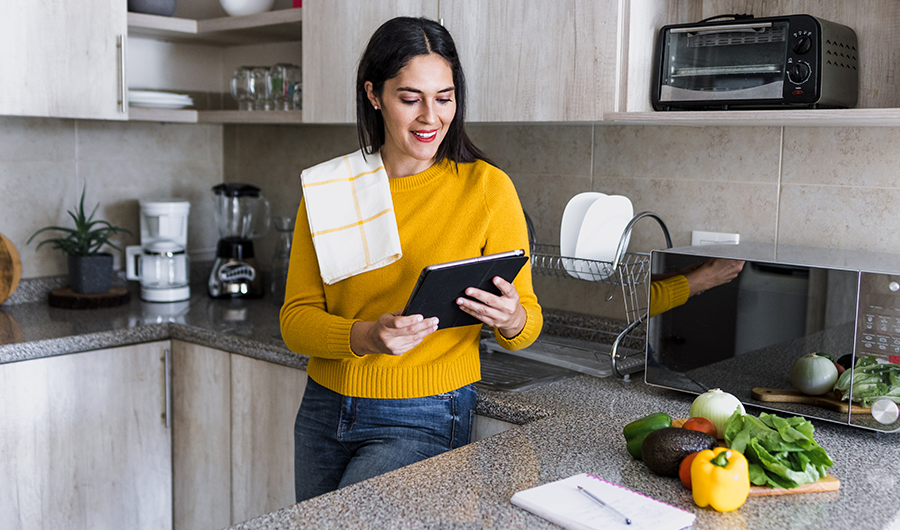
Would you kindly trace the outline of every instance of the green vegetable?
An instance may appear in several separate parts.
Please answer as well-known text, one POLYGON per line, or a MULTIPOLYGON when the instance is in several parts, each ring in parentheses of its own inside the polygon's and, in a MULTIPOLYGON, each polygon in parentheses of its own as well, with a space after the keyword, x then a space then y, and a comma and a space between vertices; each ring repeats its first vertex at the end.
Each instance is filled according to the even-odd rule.
POLYGON ((641 450, 643 442, 647 435, 657 430, 671 426, 671 417, 665 413, 654 413, 626 425, 623 429, 623 433, 625 437, 627 450, 632 457, 636 459, 641 459, 641 450))
POLYGON ((852 382, 852 401, 858 402, 862 407, 870 407, 874 401, 882 397, 886 397, 900 404, 900 365, 885 363, 878 363, 876 356, 870 355, 858 359, 853 370, 847 370, 840 376, 835 384, 834 389, 840 391, 842 395, 842 399, 846 401, 851 399, 850 388, 852 382))
POLYGON ((817 444, 813 438, 814 428, 811 422, 802 417, 797 416, 785 419, 773 414, 763 413, 758 417, 736 411, 725 423, 725 440, 729 448, 742 453, 748 459, 750 480, 755 485, 779 487, 789 489, 824 478, 833 462, 822 447, 817 444))

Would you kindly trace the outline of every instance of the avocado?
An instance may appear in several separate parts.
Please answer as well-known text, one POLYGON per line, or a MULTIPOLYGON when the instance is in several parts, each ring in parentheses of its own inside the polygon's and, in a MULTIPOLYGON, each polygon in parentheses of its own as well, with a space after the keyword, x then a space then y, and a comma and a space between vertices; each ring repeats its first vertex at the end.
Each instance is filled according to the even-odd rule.
POLYGON ((668 427, 656 430, 647 435, 642 444, 641 451, 642 460, 651 471, 664 476, 678 476, 679 467, 683 458, 695 452, 714 448, 718 446, 716 438, 708 433, 672 427, 668 427))

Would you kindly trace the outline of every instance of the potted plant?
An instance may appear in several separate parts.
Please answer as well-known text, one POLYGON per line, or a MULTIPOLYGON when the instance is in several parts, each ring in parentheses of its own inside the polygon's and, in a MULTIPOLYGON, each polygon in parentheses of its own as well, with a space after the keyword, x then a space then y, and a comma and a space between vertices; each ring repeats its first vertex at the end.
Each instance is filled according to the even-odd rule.
POLYGON ((112 254, 99 251, 105 244, 120 251, 120 247, 111 242, 109 238, 120 233, 132 234, 129 230, 113 226, 107 221, 93 219, 99 203, 88 216, 84 211, 85 187, 82 191, 81 199, 76 210, 67 212, 74 221, 75 228, 51 226, 40 229, 27 240, 28 245, 36 236, 46 231, 56 231, 65 234, 61 237, 46 239, 37 245, 36 250, 45 244, 49 244, 67 254, 70 286, 75 293, 109 293, 112 278, 113 262, 112 254))

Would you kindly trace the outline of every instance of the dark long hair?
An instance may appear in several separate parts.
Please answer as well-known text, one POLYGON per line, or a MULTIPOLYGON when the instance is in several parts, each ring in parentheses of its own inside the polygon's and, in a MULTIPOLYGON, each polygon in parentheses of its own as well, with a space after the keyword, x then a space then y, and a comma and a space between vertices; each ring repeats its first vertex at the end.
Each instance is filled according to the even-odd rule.
POLYGON ((356 82, 358 138, 364 153, 372 154, 378 151, 385 142, 384 122, 381 113, 372 108, 365 89, 365 82, 371 82, 376 95, 381 96, 386 81, 397 76, 399 72, 413 57, 435 53, 447 60, 451 67, 456 99, 456 113, 445 137, 438 149, 436 156, 437 163, 447 159, 457 163, 473 162, 479 159, 490 162, 468 137, 465 130, 466 87, 465 78, 453 39, 448 31, 435 21, 424 18, 398 17, 383 23, 372 36, 360 60, 356 82))

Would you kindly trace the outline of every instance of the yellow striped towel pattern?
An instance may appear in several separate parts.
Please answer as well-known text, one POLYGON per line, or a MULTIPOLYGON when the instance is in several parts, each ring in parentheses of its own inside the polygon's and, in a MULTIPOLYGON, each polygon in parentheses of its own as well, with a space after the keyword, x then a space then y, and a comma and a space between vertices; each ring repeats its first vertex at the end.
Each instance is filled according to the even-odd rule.
POLYGON ((384 169, 380 154, 368 155, 364 159, 361 150, 351 154, 328 161, 303 171, 301 175, 305 205, 322 278, 326 284, 331 284, 356 274, 388 265, 402 256, 387 174, 384 169))

